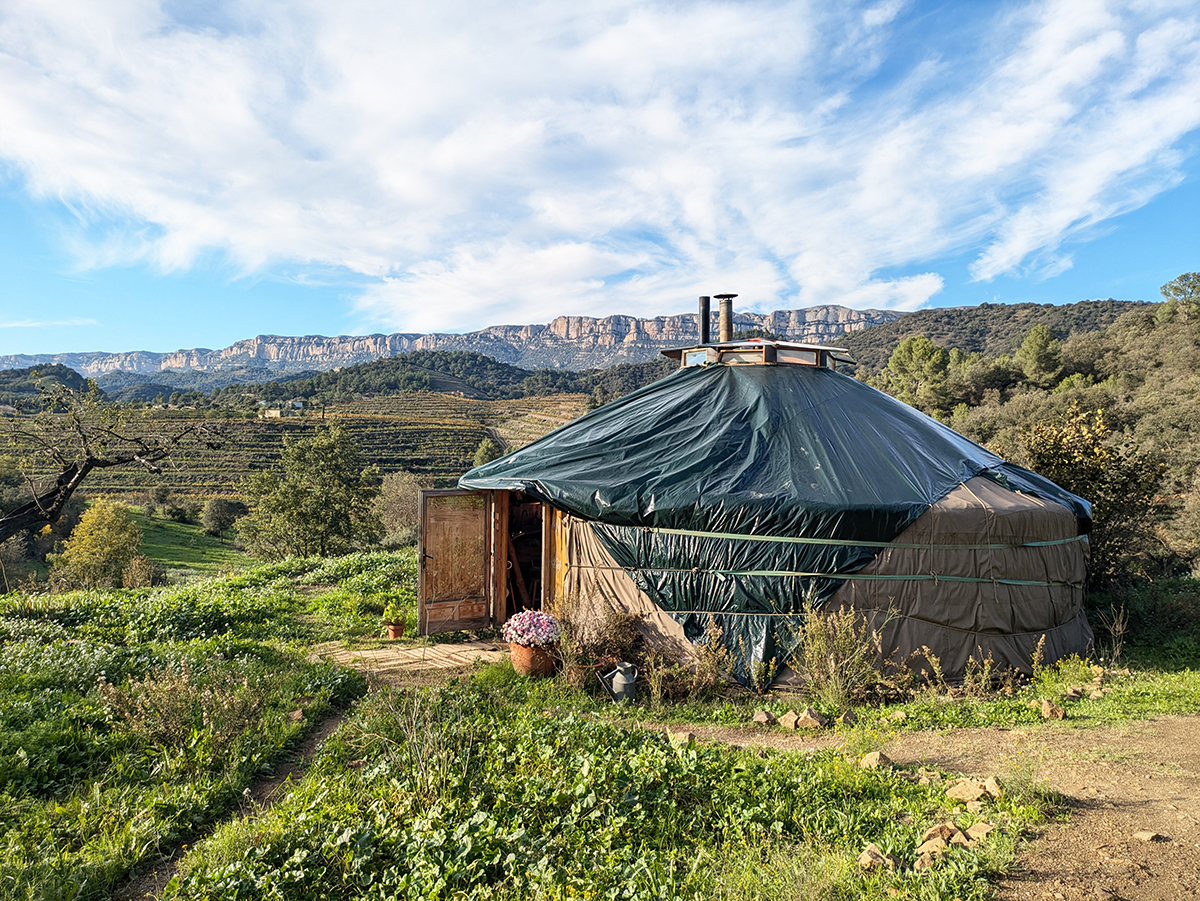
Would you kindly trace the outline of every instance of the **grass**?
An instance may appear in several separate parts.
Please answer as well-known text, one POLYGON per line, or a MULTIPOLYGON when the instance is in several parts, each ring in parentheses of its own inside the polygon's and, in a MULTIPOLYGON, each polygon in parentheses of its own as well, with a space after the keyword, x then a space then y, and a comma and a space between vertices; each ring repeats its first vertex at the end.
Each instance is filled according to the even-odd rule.
POLYGON ((144 535, 140 551, 163 568, 170 578, 186 578, 212 575, 246 568, 254 562, 246 555, 236 550, 230 541, 209 535, 198 525, 179 523, 168 519, 147 517, 144 512, 135 509, 134 518, 144 535))
MULTIPOLYGON (((105 898, 134 867, 205 831, 240 805, 243 792, 332 707, 345 705, 366 690, 364 680, 351 670, 309 660, 301 623, 306 601, 303 579, 331 568, 327 561, 287 561, 223 577, 161 588, 29 596, 13 592, 0 599, 0 896, 11 898, 105 898)), ((390 577, 385 561, 370 559, 339 563, 342 584, 368 585, 390 577)))
MULTIPOLYGON (((1037 808, 1002 799, 985 813, 1000 828, 981 846, 956 850, 931 871, 864 872, 855 861, 868 841, 910 862, 926 827, 956 816, 942 790, 888 771, 865 771, 835 751, 812 754, 747 751, 718 745, 682 745, 661 735, 543 706, 562 690, 485 669, 477 678, 445 688, 373 693, 325 749, 319 762, 281 803, 253 821, 229 823, 189 853, 166 898, 506 898, 858 898, 883 897, 983 899, 989 875, 1011 860, 1016 835, 1041 816, 1037 808)), ((964 829, 975 816, 956 815, 964 829)))

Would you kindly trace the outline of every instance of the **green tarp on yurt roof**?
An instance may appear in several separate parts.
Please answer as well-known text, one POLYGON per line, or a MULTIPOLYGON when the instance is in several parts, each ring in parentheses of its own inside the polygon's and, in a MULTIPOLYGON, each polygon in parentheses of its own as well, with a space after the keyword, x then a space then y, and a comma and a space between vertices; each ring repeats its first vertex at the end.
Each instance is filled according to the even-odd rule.
POLYGON ((828 598, 841 584, 837 576, 860 569, 933 505, 972 478, 980 475, 1006 488, 1060 504, 1075 513, 1080 535, 1091 530, 1089 503, 1044 478, 1005 461, 920 412, 844 374, 811 365, 716 365, 688 367, 575 420, 520 450, 466 473, 458 482, 461 488, 520 490, 591 523, 608 552, 648 596, 695 631, 698 612, 719 614, 731 648, 739 642, 745 667, 773 652, 775 641, 769 617, 798 612, 807 591, 828 598), (737 536, 780 537, 799 541, 740 540, 737 536))

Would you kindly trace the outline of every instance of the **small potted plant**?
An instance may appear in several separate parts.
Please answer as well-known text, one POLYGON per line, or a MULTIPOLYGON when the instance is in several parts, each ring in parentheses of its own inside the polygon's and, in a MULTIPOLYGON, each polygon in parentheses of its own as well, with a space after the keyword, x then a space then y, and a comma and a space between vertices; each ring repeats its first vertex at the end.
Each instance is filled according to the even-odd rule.
POLYGON ((551 648, 561 637, 560 625, 555 617, 542 611, 528 610, 516 614, 502 626, 502 637, 509 645, 513 666, 516 671, 528 676, 545 676, 554 673, 556 663, 551 648))
POLYGON ((383 625, 389 639, 399 639, 404 635, 406 615, 403 607, 398 600, 390 600, 385 606, 383 617, 383 625))

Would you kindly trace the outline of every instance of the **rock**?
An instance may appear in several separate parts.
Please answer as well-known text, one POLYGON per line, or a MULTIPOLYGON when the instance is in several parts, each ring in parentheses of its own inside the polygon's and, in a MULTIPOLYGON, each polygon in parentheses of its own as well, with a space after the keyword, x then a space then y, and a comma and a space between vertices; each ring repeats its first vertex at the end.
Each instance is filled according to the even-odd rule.
POLYGON ((966 807, 969 812, 974 813, 980 813, 984 808, 984 803, 980 800, 966 802, 966 807))
MULTIPOLYGON (((400 334, 360 336, 262 336, 241 340, 221 350, 197 348, 164 353, 144 352, 45 354, 0 357, 0 368, 16 368, 62 362, 85 375, 94 376, 114 370, 157 373, 164 369, 217 370, 247 359, 279 375, 309 370, 328 370, 420 350, 476 351, 525 368, 560 367, 581 370, 655 359, 663 348, 695 345, 697 338, 696 316, 695 312, 644 319, 621 315, 599 318, 561 315, 548 324, 499 325, 464 334, 400 334)), ((735 329, 757 328, 770 331, 784 339, 806 343, 835 344, 840 336, 873 325, 894 321, 900 314, 892 311, 854 310, 833 304, 803 309, 758 313, 736 311, 735 329)))
POLYGON ((945 839, 938 837, 934 837, 920 844, 916 850, 917 855, 940 855, 945 853, 949 847, 945 839))
POLYGON ((927 853, 919 856, 913 865, 913 870, 919 872, 931 868, 936 860, 933 855, 927 853))
POLYGON ((927 830, 922 837, 922 843, 935 839, 940 839, 944 842, 948 841, 955 833, 959 831, 955 825, 951 822, 943 822, 927 830))
POLYGON ((899 722, 905 721, 908 717, 907 713, 901 710, 899 711, 895 711, 889 718, 894 721, 899 722))
POLYGON ((1102 665, 1094 664, 1090 668, 1091 670, 1098 679, 1104 676, 1105 671, 1102 665))
POLYGON ((876 751, 869 753, 862 758, 859 763, 860 767, 867 769, 891 768, 894 764, 888 757, 881 752, 876 751))
POLYGON ((288 719, 292 722, 301 722, 304 718, 304 713, 302 709, 296 709, 288 713, 288 719))
POLYGON ((984 821, 980 821, 970 826, 966 831, 967 836, 975 841, 982 841, 995 827, 991 824, 984 821))
POLYGON ((1064 709, 1047 700, 1043 700, 1041 707, 1041 714, 1044 719, 1064 720, 1065 716, 1064 709))
POLYGON ((1102 689, 1103 694, 1108 694, 1113 692, 1114 688, 1110 686, 1107 686, 1102 689))
POLYGON ((963 833, 960 831, 956 831, 956 833, 951 837, 950 842, 951 845, 958 845, 964 847, 971 847, 976 843, 963 833))
POLYGON ((931 781, 930 777, 922 774, 917 780, 919 785, 930 785, 931 781))
POLYGON ((1104 695, 1104 692, 1100 690, 1094 690, 1089 693, 1088 697, 1092 700, 1096 700, 1103 699, 1104 695))
POLYGON ((820 729, 825 727, 828 721, 819 712, 808 706, 796 721, 796 728, 801 729, 820 729))
POLYGON ((983 783, 969 779, 963 779, 948 789, 946 793, 948 798, 965 802, 977 800, 989 793, 983 783))
POLYGON ((840 715, 837 720, 840 724, 847 725, 853 725, 857 722, 857 718, 852 710, 847 710, 840 715))
POLYGON ((1035 710, 1041 710, 1043 701, 1038 700, 1030 700, 1027 705, 1030 709, 1035 710))
POLYGON ((1149 830, 1141 830, 1133 833, 1133 838, 1145 842, 1150 842, 1167 841, 1166 837, 1156 832, 1149 830))
POLYGON ((797 729, 797 723, 800 717, 795 711, 790 710, 778 719, 778 724, 786 729, 793 730, 797 729))
POLYGON ((668 726, 665 731, 667 736, 672 742, 676 742, 685 745, 690 745, 695 743, 696 737, 693 733, 684 729, 674 729, 668 726))
POLYGON ((762 725, 773 725, 776 723, 776 719, 773 714, 765 710, 760 710, 755 713, 753 717, 753 722, 762 725))
POLYGON ((869 870, 884 868, 891 870, 897 869, 900 864, 899 859, 890 854, 883 854, 876 844, 872 843, 867 845, 857 861, 862 868, 869 870))
POLYGON ((990 776, 984 783, 984 790, 994 799, 999 799, 1003 793, 1002 788, 994 776, 990 776))
POLYGON ((1081 699, 1083 695, 1083 691, 1081 687, 1073 686, 1068 688, 1064 695, 1065 700, 1070 701, 1076 701, 1081 699))

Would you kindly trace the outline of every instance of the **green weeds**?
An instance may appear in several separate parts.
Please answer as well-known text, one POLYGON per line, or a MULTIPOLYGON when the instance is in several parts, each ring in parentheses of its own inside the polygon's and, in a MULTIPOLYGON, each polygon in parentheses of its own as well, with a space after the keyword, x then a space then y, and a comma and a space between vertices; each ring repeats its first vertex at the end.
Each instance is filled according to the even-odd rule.
POLYGON ((299 596, 274 573, 249 572, 240 576, 160 589, 79 592, 48 596, 0 596, 0 878, 0 896, 16 899, 37 898, 88 899, 106 897, 131 868, 203 830, 241 804, 242 793, 308 727, 336 705, 345 706, 365 691, 363 679, 349 670, 312 662, 277 636, 293 633, 299 596))
POLYGON ((869 897, 893 886, 905 897, 983 897, 987 875, 1011 856, 1011 835, 1037 811, 996 810, 991 818, 1004 826, 985 846, 956 850, 948 861, 927 873, 864 874, 854 861, 868 841, 909 860, 925 828, 948 815, 943 792, 893 773, 864 770, 838 753, 770 753, 674 742, 664 736, 541 705, 544 697, 515 698, 511 682, 491 688, 470 684, 405 692, 380 691, 369 697, 290 796, 255 821, 225 826, 190 854, 166 896, 175 899, 210 898, 676 898, 869 897))

